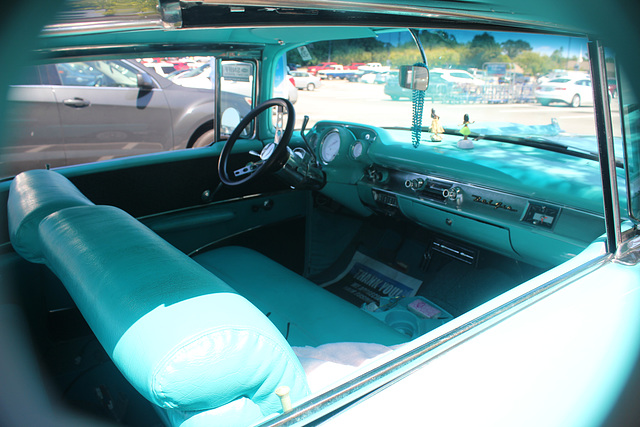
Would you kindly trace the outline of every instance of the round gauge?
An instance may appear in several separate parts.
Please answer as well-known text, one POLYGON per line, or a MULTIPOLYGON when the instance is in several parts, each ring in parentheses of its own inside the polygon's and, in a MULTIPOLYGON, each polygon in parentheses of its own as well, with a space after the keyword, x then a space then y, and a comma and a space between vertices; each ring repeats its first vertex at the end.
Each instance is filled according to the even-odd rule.
POLYGON ((321 158, 326 164, 334 160, 338 153, 340 148, 341 140, 339 132, 336 130, 332 130, 325 135, 320 144, 320 150, 321 158))
POLYGON ((362 142, 358 141, 357 141, 352 145, 351 150, 351 154, 354 159, 357 159, 362 155, 363 151, 363 146, 362 142))

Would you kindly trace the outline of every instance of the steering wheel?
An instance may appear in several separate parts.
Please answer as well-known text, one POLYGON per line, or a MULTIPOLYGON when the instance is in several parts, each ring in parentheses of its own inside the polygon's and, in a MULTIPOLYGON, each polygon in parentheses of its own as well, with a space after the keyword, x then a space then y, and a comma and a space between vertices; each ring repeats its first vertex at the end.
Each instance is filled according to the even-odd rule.
POLYGON ((220 154, 218 165, 218 173, 221 181, 225 184, 231 186, 239 185, 255 179, 269 170, 276 169, 284 164, 288 158, 287 153, 287 147, 292 135, 295 122, 295 114, 293 106, 290 101, 282 98, 274 98, 257 106, 246 115, 236 127, 226 142, 220 154), (259 155, 260 161, 248 165, 230 174, 228 162, 233 146, 244 129, 261 113, 272 107, 277 107, 275 140, 264 147, 259 155), (283 130, 283 108, 287 111, 287 121, 286 126, 283 130))

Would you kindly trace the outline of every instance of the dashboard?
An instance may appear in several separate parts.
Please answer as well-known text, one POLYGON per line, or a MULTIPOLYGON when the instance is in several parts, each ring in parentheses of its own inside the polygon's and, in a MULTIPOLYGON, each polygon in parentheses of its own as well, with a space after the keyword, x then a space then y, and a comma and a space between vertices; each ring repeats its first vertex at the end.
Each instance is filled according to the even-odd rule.
POLYGON ((328 181, 321 191, 359 213, 366 215, 376 214, 404 218, 440 234, 543 267, 559 264, 574 256, 604 233, 597 163, 554 153, 532 153, 520 146, 489 141, 476 142, 474 150, 461 150, 455 145, 460 136, 446 135, 442 142, 425 141, 417 148, 413 148, 410 130, 391 130, 343 122, 323 121, 316 124, 306 136, 328 181), (551 172, 557 170, 572 171, 560 176, 551 172))

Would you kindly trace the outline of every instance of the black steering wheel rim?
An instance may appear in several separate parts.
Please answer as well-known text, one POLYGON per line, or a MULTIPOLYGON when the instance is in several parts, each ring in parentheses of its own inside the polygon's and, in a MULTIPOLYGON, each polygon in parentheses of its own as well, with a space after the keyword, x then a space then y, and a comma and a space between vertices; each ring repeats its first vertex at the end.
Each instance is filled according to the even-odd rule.
POLYGON ((295 124, 295 112, 291 102, 283 98, 273 98, 258 105, 247 114, 236 127, 225 143, 220 154, 218 164, 218 172, 220 180, 226 185, 233 186, 242 184, 254 179, 269 170, 283 164, 286 159, 287 147, 293 133, 293 129, 295 124), (286 108, 287 112, 287 122, 281 137, 270 156, 265 160, 258 167, 243 178, 237 179, 232 179, 228 172, 228 162, 232 149, 243 130, 261 113, 270 108, 279 106, 286 108))

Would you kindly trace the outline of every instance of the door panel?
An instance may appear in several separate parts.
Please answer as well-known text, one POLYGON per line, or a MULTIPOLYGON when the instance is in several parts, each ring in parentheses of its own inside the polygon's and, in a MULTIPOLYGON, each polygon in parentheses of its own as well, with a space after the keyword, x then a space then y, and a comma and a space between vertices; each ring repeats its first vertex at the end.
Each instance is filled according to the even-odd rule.
POLYGON ((10 87, 8 97, 9 105, 7 109, 9 125, 7 143, 0 150, 0 176, 7 176, 16 174, 24 170, 41 168, 45 168, 48 163, 51 167, 62 166, 67 163, 62 136, 59 116, 55 97, 53 93, 53 86, 45 85, 21 85, 10 87))

